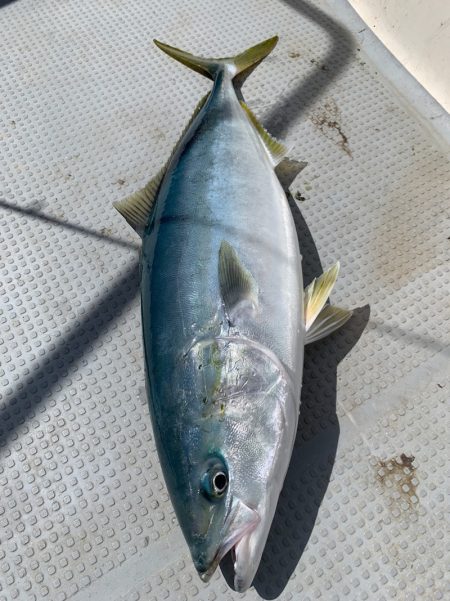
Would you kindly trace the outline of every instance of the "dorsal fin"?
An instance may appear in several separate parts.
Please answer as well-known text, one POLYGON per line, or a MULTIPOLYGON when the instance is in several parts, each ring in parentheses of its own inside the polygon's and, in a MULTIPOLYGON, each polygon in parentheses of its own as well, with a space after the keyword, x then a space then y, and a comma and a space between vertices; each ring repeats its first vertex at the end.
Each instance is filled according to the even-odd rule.
POLYGON ((255 128, 264 144, 274 165, 276 165, 284 158, 287 153, 287 148, 267 131, 244 101, 240 100, 240 104, 245 111, 250 121, 255 128))
POLYGON ((258 302, 258 292, 257 285, 252 275, 245 267, 240 260, 234 248, 227 241, 222 241, 219 252, 218 270, 220 290, 229 322, 234 323, 239 314, 249 309, 254 311, 258 302))
POLYGON ((174 146, 172 153, 166 163, 144 188, 120 201, 112 204, 140 236, 148 223, 153 210, 159 189, 168 167, 174 155, 179 143, 185 135, 194 120, 208 99, 210 92, 208 92, 197 104, 189 121, 183 130, 178 141, 174 146))

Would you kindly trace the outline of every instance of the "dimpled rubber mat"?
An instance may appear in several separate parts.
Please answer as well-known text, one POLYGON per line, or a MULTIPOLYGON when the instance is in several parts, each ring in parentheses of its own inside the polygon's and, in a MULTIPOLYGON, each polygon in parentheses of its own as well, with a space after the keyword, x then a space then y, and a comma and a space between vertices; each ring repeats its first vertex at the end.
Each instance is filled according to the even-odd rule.
POLYGON ((0 600, 117 601, 265 599, 326 600, 448 600, 448 473, 449 323, 448 217, 450 180, 448 147, 402 91, 409 76, 401 71, 397 82, 388 81, 336 8, 340 3, 258 0, 232 1, 18 0, 0 2, 0 386, 0 600), (302 247, 306 283, 339 258, 342 272, 332 296, 333 303, 356 309, 352 320, 340 331, 307 349, 299 430, 288 474, 254 588, 240 596, 230 588, 230 565, 226 560, 208 585, 199 581, 166 492, 154 444, 145 394, 138 285, 139 239, 110 205, 140 187, 160 168, 209 82, 161 54, 150 42, 155 37, 199 54, 231 55, 278 32, 281 37, 276 50, 254 72, 244 87, 245 98, 270 131, 287 142, 292 157, 308 163, 292 184, 290 200, 302 247))

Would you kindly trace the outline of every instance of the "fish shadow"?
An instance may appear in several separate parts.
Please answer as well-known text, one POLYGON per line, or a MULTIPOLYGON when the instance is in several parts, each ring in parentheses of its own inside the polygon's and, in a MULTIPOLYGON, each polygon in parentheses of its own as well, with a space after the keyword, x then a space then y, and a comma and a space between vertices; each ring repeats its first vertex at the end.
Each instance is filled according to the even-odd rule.
MULTIPOLYGON (((264 124, 268 131, 278 137, 283 138, 288 132, 293 122, 297 121, 301 114, 306 114, 323 95, 335 79, 339 77, 346 69, 357 49, 356 40, 349 30, 336 19, 322 10, 316 5, 307 0, 281 0, 281 2, 300 14, 303 22, 310 22, 318 29, 325 31, 329 39, 329 45, 327 50, 311 59, 316 68, 312 69, 295 85, 278 99, 264 119, 264 124)), ((299 41, 304 39, 305 33, 301 25, 298 34, 299 41)), ((292 73, 296 70, 295 63, 292 63, 292 73)), ((303 52, 299 44, 299 53, 303 52)))
MULTIPOLYGON (((260 596, 265 599, 274 599, 281 594, 300 560, 310 538, 316 521, 317 515, 328 486, 336 455, 340 430, 336 413, 337 367, 357 342, 366 326, 370 315, 369 305, 354 310, 352 318, 342 328, 325 339, 307 346, 305 350, 303 381, 298 429, 290 463, 266 545, 253 585, 260 596)), ((288 199, 294 219, 303 257, 303 271, 305 286, 323 272, 316 246, 306 223, 292 195, 287 193, 288 199)), ((221 562, 221 570, 229 586, 233 588, 233 565, 229 555, 221 562)))
POLYGON ((61 388, 60 380, 66 378, 76 371, 78 363, 82 362, 85 354, 93 350, 94 344, 108 331, 115 327, 115 322, 135 299, 139 289, 139 264, 136 258, 129 266, 128 270, 114 281, 85 313, 81 313, 67 333, 59 338, 59 342, 52 344, 40 361, 29 365, 28 376, 18 383, 14 391, 0 399, 0 449, 5 448, 29 430, 30 421, 43 411, 46 403, 54 401, 53 397, 61 388))

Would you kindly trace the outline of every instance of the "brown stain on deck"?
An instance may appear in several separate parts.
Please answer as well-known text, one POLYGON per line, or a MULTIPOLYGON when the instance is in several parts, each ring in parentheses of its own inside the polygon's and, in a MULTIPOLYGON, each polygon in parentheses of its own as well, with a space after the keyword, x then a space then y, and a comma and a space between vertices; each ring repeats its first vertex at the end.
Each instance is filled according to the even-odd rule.
POLYGON ((386 497, 388 505, 393 515, 399 517, 407 511, 415 510, 418 504, 418 498, 416 493, 419 482, 416 475, 415 457, 402 453, 400 456, 387 459, 377 459, 376 466, 376 479, 380 486, 380 490, 386 497))
POLYGON ((325 137, 331 140, 351 158, 352 158, 352 153, 349 144, 348 138, 344 132, 341 123, 342 119, 340 110, 333 98, 329 98, 322 107, 318 108, 310 117, 310 119, 313 123, 325 137))

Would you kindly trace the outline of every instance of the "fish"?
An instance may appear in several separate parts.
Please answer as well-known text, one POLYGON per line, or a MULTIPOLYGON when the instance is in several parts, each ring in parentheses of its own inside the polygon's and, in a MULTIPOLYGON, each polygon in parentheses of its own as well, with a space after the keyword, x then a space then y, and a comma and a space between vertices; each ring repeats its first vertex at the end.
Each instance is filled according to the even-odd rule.
POLYGON ((165 165, 141 190, 113 205, 142 238, 140 287, 144 356, 149 407, 159 459, 170 498, 199 576, 207 583, 226 554, 232 552, 235 590, 243 592, 251 586, 261 559, 293 449, 298 422, 305 345, 333 332, 350 318, 352 312, 332 306, 327 301, 338 274, 339 262, 303 289, 302 262, 298 238, 286 195, 275 170, 287 153, 285 146, 266 131, 242 98, 241 86, 253 69, 273 50, 278 40, 277 35, 234 56, 222 58, 202 58, 155 40, 158 49, 213 82, 210 92, 200 100, 165 165))

